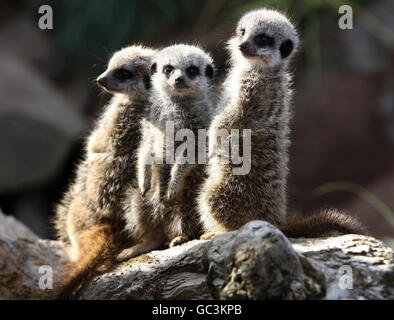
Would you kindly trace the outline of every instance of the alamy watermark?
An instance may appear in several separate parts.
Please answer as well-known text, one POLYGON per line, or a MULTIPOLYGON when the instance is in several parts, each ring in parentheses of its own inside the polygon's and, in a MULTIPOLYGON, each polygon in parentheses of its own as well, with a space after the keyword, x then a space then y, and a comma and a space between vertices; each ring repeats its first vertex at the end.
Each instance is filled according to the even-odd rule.
POLYGON ((41 5, 38 10, 38 13, 43 15, 39 17, 38 24, 38 25, 41 30, 45 30, 49 29, 52 30, 53 28, 53 10, 51 6, 49 5, 41 5))
POLYGON ((47 265, 43 265, 39 267, 38 272, 41 276, 40 276, 38 285, 41 290, 49 289, 53 289, 53 271, 51 266, 47 265))
MULTIPOLYGON (((231 164, 233 175, 247 175, 251 169, 251 129, 243 129, 241 133, 239 129, 231 129, 230 132, 225 129, 218 130, 214 135, 210 137, 209 147, 207 151, 207 129, 199 129, 197 139, 193 131, 189 129, 181 129, 176 132, 174 130, 174 122, 168 121, 166 125, 166 135, 165 148, 160 148, 165 151, 165 160, 162 155, 157 155, 145 157, 145 165, 155 164, 172 164, 176 163, 181 164, 206 164, 208 159, 214 159, 224 164, 231 164), (175 142, 182 142, 186 137, 186 141, 182 143, 174 150, 175 142), (195 145, 197 140, 197 146, 195 145)), ((38 22, 39 28, 43 30, 53 30, 53 8, 49 5, 42 5, 37 9, 40 16, 38 22)), ((338 25, 341 30, 353 29, 353 8, 349 5, 341 5, 337 11, 341 15, 338 21, 338 25)))
POLYGON ((348 265, 344 265, 339 268, 338 273, 342 275, 339 279, 338 285, 341 290, 346 290, 353 289, 353 278, 352 267, 348 265))
MULTIPOLYGON (((165 141, 159 141, 156 145, 156 149, 165 150, 164 153, 147 156, 144 160, 144 165, 159 164, 206 164, 209 159, 215 158, 223 164, 232 164, 232 170, 234 175, 247 175, 251 169, 251 129, 243 129, 242 132, 238 129, 227 130, 222 128, 209 137, 210 141, 209 146, 207 151, 207 129, 198 129, 197 134, 197 138, 193 131, 189 129, 182 129, 175 131, 175 126, 173 121, 167 121, 165 131, 165 141), (183 142, 175 148, 175 142, 183 142)), ((152 140, 156 137, 148 137, 147 140, 152 140)))
POLYGON ((338 25, 341 30, 352 29, 353 29, 353 10, 351 6, 349 5, 343 5, 339 7, 338 13, 343 15, 339 18, 338 23, 338 25))
MULTIPOLYGON (((41 5, 38 10, 38 13, 41 15, 38 21, 38 25, 40 29, 45 30, 53 30, 53 8, 49 5, 41 5)), ((338 13, 342 15, 338 21, 338 25, 341 30, 353 29, 353 8, 349 5, 341 5, 338 10, 338 13)))

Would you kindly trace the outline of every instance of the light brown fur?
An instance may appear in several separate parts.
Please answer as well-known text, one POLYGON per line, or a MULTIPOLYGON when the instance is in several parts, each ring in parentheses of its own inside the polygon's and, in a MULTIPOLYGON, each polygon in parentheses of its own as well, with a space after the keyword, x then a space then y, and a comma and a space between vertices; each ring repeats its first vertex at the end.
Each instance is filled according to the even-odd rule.
POLYGON ((200 213, 205 233, 202 239, 210 239, 222 233, 240 228, 244 224, 252 220, 265 220, 277 226, 287 235, 293 237, 314 237, 337 233, 351 233, 366 234, 365 229, 357 219, 335 210, 321 211, 308 217, 296 216, 287 216, 286 188, 288 171, 289 125, 291 116, 290 105, 292 96, 291 83, 291 76, 287 69, 292 56, 298 45, 298 37, 294 28, 285 16, 273 10, 262 9, 247 13, 238 23, 236 35, 228 42, 231 56, 231 67, 224 85, 224 91, 219 106, 219 112, 214 118, 209 130, 210 158, 208 169, 208 177, 201 189, 199 200, 200 213), (251 167, 248 175, 234 175, 232 170, 238 166, 231 162, 227 164, 223 163, 220 158, 224 151, 216 146, 216 134, 223 129, 228 130, 233 129, 251 129, 251 167))
POLYGON ((80 281, 87 281, 90 274, 94 274, 93 270, 97 270, 100 264, 109 262, 107 257, 116 255, 121 249, 128 246, 133 241, 122 234, 124 225, 122 204, 124 200, 126 191, 131 185, 136 185, 135 175, 136 158, 135 153, 140 141, 140 122, 146 111, 150 84, 149 80, 150 62, 156 51, 137 46, 133 46, 119 51, 110 60, 107 71, 97 80, 107 90, 115 94, 100 117, 86 143, 86 155, 78 167, 75 181, 71 185, 63 200, 57 207, 55 225, 59 239, 69 243, 71 264, 66 268, 68 276, 64 279, 58 297, 63 298, 71 295, 80 281), (125 69, 124 76, 120 77, 119 73, 125 69), (132 71, 132 76, 127 75, 128 70, 132 71))
MULTIPOLYGON (((139 150, 138 172, 139 188, 132 189, 130 193, 129 210, 126 215, 127 224, 126 228, 133 238, 139 238, 141 243, 137 248, 128 249, 125 253, 129 257, 169 242, 171 247, 193 238, 199 237, 201 231, 195 198, 204 176, 204 165, 194 164, 180 164, 175 156, 175 164, 166 164, 163 156, 163 164, 156 162, 147 166, 145 162, 146 158, 151 155, 156 159, 161 158, 167 146, 165 129, 168 121, 173 121, 175 132, 180 129, 188 129, 192 130, 196 139, 198 135, 198 129, 206 129, 209 123, 211 110, 211 103, 209 97, 209 89, 213 74, 213 63, 211 58, 199 48, 183 45, 177 45, 163 49, 156 57, 156 66, 157 70, 152 77, 152 91, 150 113, 144 122, 143 131, 144 138, 139 150), (199 74, 189 79, 186 70, 191 66, 199 67, 199 74), (185 83, 188 88, 175 88, 175 81, 176 77, 183 77, 185 83), (174 69, 165 77, 163 69, 167 65, 171 65, 174 69), (212 73, 207 74, 207 67, 212 73)), ((182 142, 175 142, 175 151, 182 142)), ((197 139, 194 144, 197 148, 197 139)))
POLYGON ((294 28, 284 16, 274 11, 260 10, 246 14, 238 23, 236 36, 228 42, 231 55, 231 65, 229 74, 224 84, 224 92, 218 108, 218 113, 214 118, 209 129, 210 161, 208 167, 208 177, 203 186, 199 198, 199 208, 205 232, 210 236, 237 229, 247 222, 260 219, 265 220, 277 226, 281 224, 286 215, 286 190, 289 138, 290 102, 292 94, 290 87, 291 77, 287 70, 287 64, 295 50, 291 50, 286 57, 282 57, 278 46, 290 39, 295 49, 299 39, 294 28), (231 161, 224 163, 220 158, 224 151, 216 145, 216 134, 221 130, 239 129, 241 151, 243 129, 251 129, 251 163, 250 172, 245 175, 234 175, 233 169, 239 167, 231 161), (259 49, 253 42, 255 36, 264 33, 274 39, 274 45, 259 49), (238 46, 245 42, 249 43, 248 52, 242 52, 238 46))

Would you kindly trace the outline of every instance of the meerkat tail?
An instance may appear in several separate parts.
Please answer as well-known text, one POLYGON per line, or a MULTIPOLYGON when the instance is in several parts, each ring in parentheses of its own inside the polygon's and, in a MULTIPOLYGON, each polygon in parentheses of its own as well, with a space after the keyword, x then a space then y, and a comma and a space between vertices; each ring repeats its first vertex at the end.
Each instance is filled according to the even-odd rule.
POLYGON ((62 300, 65 299, 72 299, 76 298, 83 288, 96 276, 111 269, 116 262, 115 257, 120 251, 115 244, 116 240, 116 234, 110 224, 104 224, 95 226, 85 232, 82 236, 81 246, 78 260, 70 263, 66 265, 62 273, 63 280, 61 281, 60 288, 56 294, 56 299, 62 300))
POLYGON ((318 212, 306 217, 297 215, 288 217, 286 221, 280 229, 287 237, 298 238, 302 237, 305 238, 311 238, 334 235, 335 234, 355 234, 368 235, 368 232, 358 219, 354 217, 333 209, 318 212))

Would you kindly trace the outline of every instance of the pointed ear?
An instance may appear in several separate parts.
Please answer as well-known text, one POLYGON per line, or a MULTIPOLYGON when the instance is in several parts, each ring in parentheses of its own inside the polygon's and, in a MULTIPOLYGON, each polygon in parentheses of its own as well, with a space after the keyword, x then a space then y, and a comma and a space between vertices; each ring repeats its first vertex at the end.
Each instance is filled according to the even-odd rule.
POLYGON ((285 41, 280 45, 279 51, 280 49, 281 58, 283 59, 289 56, 293 50, 294 46, 293 41, 289 39, 285 41))
POLYGON ((157 69, 157 64, 155 63, 153 63, 151 67, 151 74, 154 75, 152 74, 156 73, 157 69))
POLYGON ((207 65, 205 71, 206 78, 207 76, 211 81, 213 78, 214 74, 214 70, 212 66, 213 65, 207 65))

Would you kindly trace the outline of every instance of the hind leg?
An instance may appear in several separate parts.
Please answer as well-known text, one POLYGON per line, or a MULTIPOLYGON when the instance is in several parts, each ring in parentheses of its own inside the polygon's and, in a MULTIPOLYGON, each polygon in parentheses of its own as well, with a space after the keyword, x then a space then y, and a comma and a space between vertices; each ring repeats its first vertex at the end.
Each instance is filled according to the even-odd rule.
POLYGON ((70 205, 66 223, 67 233, 70 240, 71 245, 69 251, 70 261, 78 261, 80 257, 84 255, 83 251, 84 239, 86 232, 90 230, 94 226, 98 224, 93 213, 88 209, 86 204, 83 198, 78 195, 73 200, 70 205))
POLYGON ((69 212, 69 214, 67 218, 67 233, 70 240, 70 247, 68 248, 69 258, 72 262, 73 262, 77 261, 80 255, 81 250, 80 245, 80 237, 82 232, 83 231, 78 228, 78 225, 75 220, 75 211, 78 210, 75 199, 70 207, 69 212))
POLYGON ((121 262, 127 260, 142 254, 152 251, 152 250, 160 248, 163 244, 164 241, 161 239, 151 239, 135 245, 129 248, 125 249, 118 255, 116 261, 121 262))

